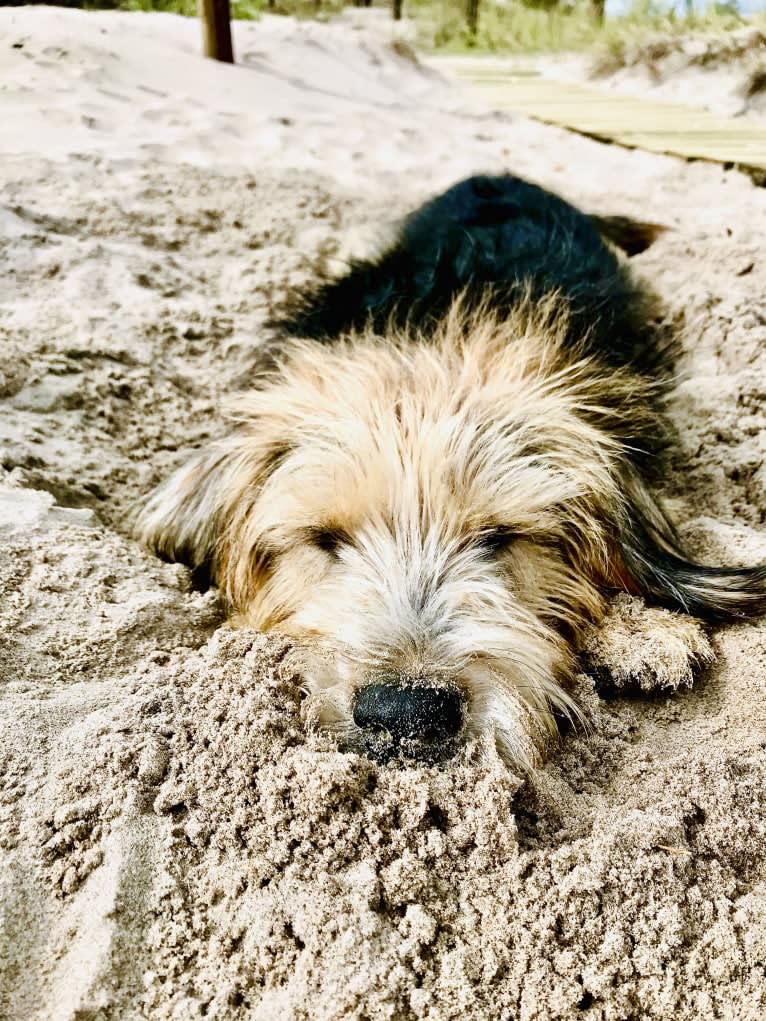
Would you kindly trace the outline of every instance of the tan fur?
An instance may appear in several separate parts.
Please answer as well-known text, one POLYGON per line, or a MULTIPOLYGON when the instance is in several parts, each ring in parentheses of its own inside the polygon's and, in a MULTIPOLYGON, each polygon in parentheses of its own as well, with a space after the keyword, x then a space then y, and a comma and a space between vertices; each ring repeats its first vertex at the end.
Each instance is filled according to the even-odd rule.
POLYGON ((650 383, 625 371, 608 370, 563 345, 565 318, 554 297, 535 308, 524 302, 510 321, 499 322, 486 312, 467 316, 457 303, 433 340, 405 335, 354 335, 331 345, 292 341, 260 388, 238 398, 229 409, 237 427, 231 436, 201 454, 154 494, 140 519, 140 536, 164 555, 209 565, 237 623, 290 634, 300 642, 302 667, 316 716, 351 738, 350 702, 355 689, 381 676, 401 675, 457 685, 468 699, 468 733, 492 731, 505 758, 524 769, 534 763, 559 714, 578 714, 566 689, 576 647, 587 625, 603 616, 603 586, 622 581, 613 533, 633 478, 624 450, 638 415, 651 416, 650 383), (497 529, 509 540, 497 549, 497 529))
POLYGON ((596 626, 589 628, 582 641, 583 663, 601 686, 616 691, 670 692, 691 688, 697 672, 712 663, 715 657, 711 644, 700 622, 694 618, 660 608, 646 606, 641 598, 622 594, 612 599, 605 618, 596 626))

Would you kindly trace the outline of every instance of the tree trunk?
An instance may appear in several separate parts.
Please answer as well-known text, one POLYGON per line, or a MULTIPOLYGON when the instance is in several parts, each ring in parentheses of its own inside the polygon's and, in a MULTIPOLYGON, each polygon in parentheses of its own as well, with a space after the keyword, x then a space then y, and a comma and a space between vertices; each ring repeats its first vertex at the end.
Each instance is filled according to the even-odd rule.
POLYGON ((605 0, 591 0, 591 3, 594 16, 596 20, 599 24, 603 24, 605 17, 605 0))
POLYGON ((393 0, 393 20, 401 20, 402 16, 403 0, 393 0))
POLYGON ((234 63, 230 17, 230 5, 229 0, 198 0, 198 11, 202 22, 203 40, 203 51, 206 56, 223 62, 234 63))
POLYGON ((467 5, 466 12, 468 29, 471 36, 475 37, 478 30, 479 6, 479 0, 467 0, 467 5))

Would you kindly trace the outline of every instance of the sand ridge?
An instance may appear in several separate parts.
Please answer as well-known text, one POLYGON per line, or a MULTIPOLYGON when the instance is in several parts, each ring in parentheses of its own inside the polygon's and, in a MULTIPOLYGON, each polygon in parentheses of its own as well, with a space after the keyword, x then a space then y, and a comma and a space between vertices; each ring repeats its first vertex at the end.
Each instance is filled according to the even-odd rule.
POLYGON ((34 9, 0 12, 0 110, 13 131, 0 131, 0 465, 0 1016, 20 1021, 79 1019, 468 1019, 761 1019, 766 1008, 766 856, 764 852, 766 627, 762 624, 730 626, 711 637, 718 661, 690 691, 599 698, 584 675, 576 688, 591 731, 567 735, 542 771, 526 781, 509 773, 487 747, 469 747, 447 768, 376 766, 306 729, 301 688, 284 639, 223 628, 215 594, 190 592, 186 570, 157 562, 129 537, 130 509, 193 446, 222 431, 219 399, 250 381, 269 315, 291 287, 342 261, 350 231, 387 221, 468 172, 512 168, 597 211, 646 214, 674 228, 634 263, 660 289, 682 330, 685 354, 673 411, 681 442, 666 495, 699 556, 766 562, 766 264, 766 194, 736 172, 612 148, 519 119, 469 109, 443 84, 391 50, 387 40, 347 25, 307 26, 277 19, 236 27, 238 53, 261 53, 235 70, 205 64, 196 55, 196 26, 179 18, 34 9))

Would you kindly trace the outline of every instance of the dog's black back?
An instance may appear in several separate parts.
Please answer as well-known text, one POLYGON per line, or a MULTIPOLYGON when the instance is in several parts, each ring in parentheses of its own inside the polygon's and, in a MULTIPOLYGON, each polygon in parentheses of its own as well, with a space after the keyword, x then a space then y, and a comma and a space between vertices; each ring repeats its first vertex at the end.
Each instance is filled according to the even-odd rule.
POLYGON ((557 196, 511 175, 494 177, 478 176, 460 182, 407 217, 395 244, 377 260, 352 263, 348 274, 298 298, 279 325, 290 334, 329 342, 347 331, 371 326, 382 333, 394 326, 408 326, 428 335, 459 293, 469 307, 488 304, 502 316, 528 293, 533 302, 557 291, 569 311, 569 331, 572 341, 614 365, 628 364, 641 373, 661 374, 666 367, 668 349, 652 322, 654 302, 644 289, 639 289, 602 234, 636 252, 645 246, 655 227, 624 220, 591 218, 557 196))

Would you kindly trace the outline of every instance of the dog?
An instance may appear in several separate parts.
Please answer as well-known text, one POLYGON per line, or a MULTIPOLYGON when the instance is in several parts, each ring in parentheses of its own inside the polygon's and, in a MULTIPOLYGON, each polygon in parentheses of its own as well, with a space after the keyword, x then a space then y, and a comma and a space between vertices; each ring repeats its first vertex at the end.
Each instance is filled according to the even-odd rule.
POLYGON ((278 340, 255 388, 231 401, 232 433, 202 450, 151 495, 139 518, 138 534, 159 556, 189 565, 197 582, 218 586, 236 625, 279 631, 296 639, 315 720, 336 730, 345 745, 381 760, 403 755, 430 763, 448 757, 471 735, 489 735, 509 765, 532 770, 561 721, 579 716, 570 687, 586 637, 604 619, 610 595, 627 593, 676 612, 666 615, 672 638, 681 636, 686 670, 710 657, 702 631, 684 631, 682 614, 716 623, 766 612, 766 568, 706 566, 691 560, 654 492, 672 436, 664 405, 672 380, 675 339, 661 321, 656 298, 638 282, 615 247, 634 253, 654 241, 662 228, 618 218, 594 218, 532 183, 509 175, 466 179, 407 217, 389 249, 294 297, 274 326, 278 340))

